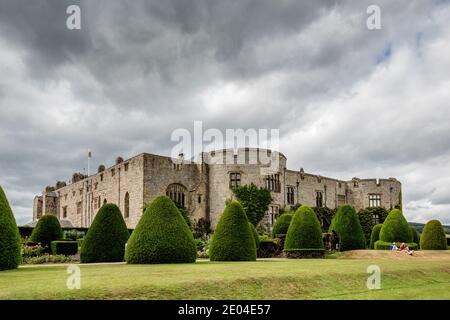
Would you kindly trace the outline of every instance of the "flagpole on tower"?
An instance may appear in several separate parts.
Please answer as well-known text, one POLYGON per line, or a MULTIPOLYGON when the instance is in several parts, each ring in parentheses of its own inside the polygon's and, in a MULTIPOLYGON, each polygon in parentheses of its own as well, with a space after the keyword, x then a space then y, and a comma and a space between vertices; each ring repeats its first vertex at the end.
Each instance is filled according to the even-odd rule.
POLYGON ((90 175, 90 160, 92 156, 92 154, 91 149, 88 149, 88 159, 87 174, 89 178, 90 175))

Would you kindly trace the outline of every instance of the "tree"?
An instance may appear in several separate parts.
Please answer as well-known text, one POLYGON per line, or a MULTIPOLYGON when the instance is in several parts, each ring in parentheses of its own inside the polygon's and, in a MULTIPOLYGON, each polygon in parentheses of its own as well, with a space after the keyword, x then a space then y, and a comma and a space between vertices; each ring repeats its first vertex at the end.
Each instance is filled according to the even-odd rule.
POLYGON ((388 215, 388 211, 383 207, 368 207, 370 208, 361 209, 358 213, 358 215, 366 240, 370 240, 372 232, 373 227, 377 224, 382 224, 385 220, 388 215), (379 219, 375 219, 376 216, 379 219))
POLYGON ((294 215, 293 213, 283 213, 282 215, 278 217, 273 227, 272 232, 272 234, 275 238, 277 234, 278 235, 287 234, 289 226, 294 215))
POLYGON ((360 222, 355 210, 352 206, 348 205, 343 206, 339 207, 335 216, 333 219, 329 229, 330 232, 334 231, 338 234, 340 241, 340 251, 356 250, 361 249, 365 249, 366 245, 366 241, 364 235, 360 222))
POLYGON ((171 199, 166 196, 159 196, 148 206, 132 234, 128 242, 125 254, 125 260, 131 264, 177 263, 190 263, 195 262, 197 253, 196 247, 192 233, 182 215, 171 199))
POLYGON ((252 223, 248 222, 249 225, 252 232, 253 237, 255 241, 256 250, 257 248, 258 250, 260 242, 258 233, 257 232, 255 227, 252 223))
POLYGON ((247 216, 249 221, 255 226, 261 221, 267 211, 269 206, 272 201, 271 192, 264 188, 258 188, 253 183, 249 185, 239 186, 233 187, 233 192, 237 199, 241 204, 247 216))
POLYGON ((380 241, 391 243, 396 242, 403 242, 408 243, 412 242, 412 237, 410 229, 408 224, 402 213, 399 209, 393 209, 388 215, 386 219, 383 224, 383 226, 380 232, 380 241))
POLYGON ((324 245, 320 223, 314 211, 310 207, 303 205, 296 212, 293 217, 288 230, 284 246, 284 250, 312 250, 310 249, 324 250, 324 245))
POLYGON ((47 252, 50 252, 51 248, 51 242, 53 241, 62 239, 63 235, 62 229, 57 217, 55 215, 47 214, 41 217, 35 227, 30 237, 30 241, 36 243, 40 243, 44 247, 45 247, 47 252))
POLYGON ((412 241, 417 244, 420 245, 420 237, 418 232, 416 228, 411 226, 410 225, 410 229, 412 237, 412 241))
POLYGON ((129 233, 121 212, 119 208, 114 204, 106 204, 101 207, 88 231, 81 248, 80 257, 80 261, 83 263, 106 262, 119 262, 124 261, 125 247, 129 237, 129 233))
POLYGON ((15 269, 21 262, 20 239, 19 231, 12 211, 2 187, 0 185, 0 271, 4 270, 15 269))
POLYGON ((447 244, 446 237, 442 224, 437 220, 430 220, 425 226, 422 233, 420 241, 420 248, 423 250, 448 250, 447 244))
POLYGON ((256 261, 256 246, 254 236, 250 227, 249 222, 242 206, 238 201, 230 201, 227 205, 218 223, 212 238, 209 252, 211 261, 256 261))

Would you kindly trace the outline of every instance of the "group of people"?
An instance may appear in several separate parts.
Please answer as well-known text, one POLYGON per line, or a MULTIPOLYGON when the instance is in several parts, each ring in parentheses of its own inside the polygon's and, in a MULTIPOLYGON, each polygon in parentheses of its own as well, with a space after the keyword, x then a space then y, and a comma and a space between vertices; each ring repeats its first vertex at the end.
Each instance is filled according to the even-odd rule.
POLYGON ((412 250, 404 243, 401 244, 398 248, 394 241, 390 247, 392 251, 403 251, 409 254, 409 255, 413 255, 414 251, 412 250))

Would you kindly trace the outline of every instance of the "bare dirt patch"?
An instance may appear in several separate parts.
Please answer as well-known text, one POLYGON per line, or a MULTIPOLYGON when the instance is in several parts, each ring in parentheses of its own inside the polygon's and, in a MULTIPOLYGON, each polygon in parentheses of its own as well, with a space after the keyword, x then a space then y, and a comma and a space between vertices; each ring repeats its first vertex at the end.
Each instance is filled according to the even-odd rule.
POLYGON ((450 251, 433 251, 429 250, 425 251, 414 251, 413 256, 409 255, 405 252, 396 251, 380 250, 355 250, 341 253, 335 258, 340 259, 376 259, 399 260, 418 260, 439 261, 448 260, 450 263, 450 251))

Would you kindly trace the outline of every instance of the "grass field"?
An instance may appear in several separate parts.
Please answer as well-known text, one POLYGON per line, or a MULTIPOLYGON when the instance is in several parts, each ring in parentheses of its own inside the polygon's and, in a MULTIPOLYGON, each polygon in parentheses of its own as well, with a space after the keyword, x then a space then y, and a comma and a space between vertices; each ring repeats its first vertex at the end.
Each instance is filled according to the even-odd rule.
POLYGON ((329 259, 301 260, 273 259, 265 259, 254 262, 226 263, 199 261, 194 264, 164 265, 135 265, 117 264, 79 265, 81 270, 81 290, 68 290, 66 284, 67 279, 66 266, 61 265, 31 266, 23 266, 16 270, 0 272, 0 299, 450 299, 450 252, 418 252, 412 257, 396 252, 372 251, 356 251, 333 256, 329 259), (366 271, 369 265, 378 265, 381 269, 381 290, 368 290, 365 284, 369 275, 366 271))

